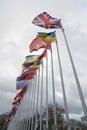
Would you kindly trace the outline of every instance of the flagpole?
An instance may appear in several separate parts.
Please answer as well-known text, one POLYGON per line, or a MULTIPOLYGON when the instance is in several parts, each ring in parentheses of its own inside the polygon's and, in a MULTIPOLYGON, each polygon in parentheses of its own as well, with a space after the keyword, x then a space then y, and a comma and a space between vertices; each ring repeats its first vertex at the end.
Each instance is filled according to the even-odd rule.
MULTIPOLYGON (((30 115, 30 108, 32 95, 32 79, 31 81, 30 90, 28 94, 29 94, 29 107, 28 111, 29 115, 28 116, 30 115)), ((30 121, 29 117, 28 119, 27 124, 27 130, 28 130, 30 121)))
MULTIPOLYGON (((23 124, 23 126, 24 124, 23 129, 26 129, 26 123, 25 119, 26 113, 25 109, 24 104, 26 104, 26 100, 27 96, 26 93, 23 98, 23 112, 22 112, 23 114, 25 110, 24 120, 23 118, 24 121, 22 122, 24 122, 23 124)), ((19 129, 19 128, 18 127, 18 129, 19 129)))
MULTIPOLYGON (((66 120, 69 124, 69 117, 68 108, 66 96, 65 89, 64 81, 63 76, 62 68, 60 56, 58 43, 57 38, 57 36, 56 38, 56 42, 55 40, 57 51, 58 56, 59 66, 60 72, 61 82, 63 94, 64 106, 66 118, 66 120)), ((68 130, 70 130, 70 126, 68 126, 68 130)), ((56 32, 55 35, 56 36, 56 32)))
POLYGON ((54 78, 54 74, 53 65, 53 61, 52 50, 52 46, 50 51, 51 53, 51 60, 52 72, 52 81, 53 93, 53 101, 54 113, 54 129, 57 130, 58 130, 57 126, 57 122, 56 109, 55 96, 55 91, 54 78))
POLYGON ((31 95, 30 104, 30 108, 29 117, 30 115, 29 124, 29 130, 30 130, 31 120, 31 115, 32 105, 32 101, 33 93, 33 89, 34 83, 33 85, 34 82, 32 78, 32 82, 31 95))
POLYGON ((40 73, 40 69, 39 67, 38 78, 37 89, 37 93, 36 97, 37 95, 36 100, 36 110, 35 123, 35 130, 37 129, 37 118, 38 108, 38 104, 39 92, 39 88, 40 84, 39 83, 40 73))
POLYGON ((37 87, 38 75, 38 71, 36 70, 37 73, 36 74, 35 86, 34 99, 34 103, 33 116, 33 124, 32 122, 33 126, 32 130, 34 129, 35 125, 35 116, 36 112, 35 114, 36 108, 36 101, 37 89, 36 91, 37 87))
POLYGON ((42 64, 42 70, 41 83, 41 95, 40 108, 40 130, 42 130, 42 107, 43 95, 43 62, 42 64))
MULTIPOLYGON (((20 110, 21 116, 23 120, 22 120, 22 128, 24 129, 25 128, 25 122, 24 121, 22 113, 24 109, 23 105, 24 106, 24 103, 26 101, 26 96, 24 96, 22 102, 21 102, 22 106, 21 106, 21 110, 20 110)), ((20 117, 19 117, 20 118, 20 117)), ((19 120, 20 120, 20 119, 19 120)))
POLYGON ((32 113, 32 121, 31 126, 31 130, 33 130, 33 125, 34 115, 35 103, 35 99, 36 87, 36 78, 35 76, 34 83, 34 95, 33 100, 32 113))
MULTIPOLYGON (((65 111, 66 117, 66 121, 70 122, 69 121, 69 117, 68 110, 67 101, 66 97, 65 88, 64 82, 62 69, 60 57, 58 44, 57 37, 56 38, 56 45, 58 57, 59 65, 60 72, 61 82, 63 94, 64 104, 65 111)), ((55 35, 56 37, 56 32, 55 35)))
POLYGON ((84 99, 83 94, 81 88, 81 87, 78 77, 75 67, 71 53, 69 47, 66 37, 64 29, 62 29, 63 34, 67 48, 70 59, 73 70, 76 82, 79 94, 82 105, 85 117, 86 115, 87 117, 87 109, 84 99))
MULTIPOLYGON (((20 109, 19 119, 20 117, 21 116, 22 118, 22 129, 25 129, 25 120, 23 118, 22 112, 24 111, 24 107, 23 107, 26 100, 26 95, 24 95, 23 99, 21 101, 20 106, 21 104, 19 111, 20 109), (20 114, 21 114, 21 115, 20 115, 20 114)), ((20 119, 19 120, 20 122, 20 119)), ((19 130, 19 127, 18 128, 19 130)))
POLYGON ((29 111, 28 107, 29 109, 30 103, 31 91, 31 86, 28 86, 28 89, 26 93, 28 97, 26 97, 30 100, 29 101, 28 103, 26 99, 27 105, 27 112, 26 114, 27 114, 26 116, 27 116, 26 125, 26 130, 28 130, 28 124, 29 122, 28 115, 29 111))
POLYGON ((46 53, 46 129, 48 130, 48 55, 46 53))
MULTIPOLYGON (((20 108, 19 108, 18 113, 19 115, 18 115, 18 118, 20 118, 20 116, 23 117, 23 115, 21 113, 23 111, 23 103, 24 103, 25 97, 23 97, 23 99, 21 100, 20 108), (20 115, 21 114, 21 115, 20 115)), ((22 128, 24 128, 24 121, 22 117, 22 128)), ((20 121, 20 119, 18 121, 20 121)), ((18 124, 20 123, 18 122, 18 124)), ((19 127, 19 126, 18 127, 19 127)))

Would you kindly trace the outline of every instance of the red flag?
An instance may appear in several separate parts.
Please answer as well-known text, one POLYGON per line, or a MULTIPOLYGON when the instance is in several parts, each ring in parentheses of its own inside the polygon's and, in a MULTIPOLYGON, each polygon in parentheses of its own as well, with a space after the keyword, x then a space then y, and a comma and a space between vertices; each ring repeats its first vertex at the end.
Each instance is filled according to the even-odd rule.
POLYGON ((27 86, 23 87, 23 88, 19 93, 18 92, 14 99, 15 100, 17 100, 19 98, 23 98, 24 94, 27 92, 28 86, 27 86))
POLYGON ((34 75, 27 75, 23 77, 23 80, 27 80, 35 78, 34 77, 34 75))
MULTIPOLYGON (((32 79, 30 78, 36 74, 36 72, 34 71, 29 71, 27 74, 17 77, 17 81, 20 81, 25 80, 29 78, 29 79, 32 79), (28 77, 28 78, 27 78, 27 77, 28 77)), ((25 85, 25 84, 24 83, 24 85, 25 85)))
POLYGON ((24 94, 25 93, 21 92, 19 93, 15 96, 14 100, 16 100, 20 97, 21 98, 23 98, 24 94))
POLYGON ((21 98, 19 98, 13 102, 12 105, 19 104, 20 104, 21 100, 21 98))
POLYGON ((38 60, 41 61, 43 57, 44 58, 45 57, 47 53, 47 49, 45 49, 43 53, 38 57, 38 60))
POLYGON ((16 112, 17 108, 14 106, 13 105, 12 112, 13 117, 16 112))
POLYGON ((46 48, 47 46, 47 44, 39 37, 37 37, 31 42, 30 47, 30 52, 37 51, 41 48, 46 48))

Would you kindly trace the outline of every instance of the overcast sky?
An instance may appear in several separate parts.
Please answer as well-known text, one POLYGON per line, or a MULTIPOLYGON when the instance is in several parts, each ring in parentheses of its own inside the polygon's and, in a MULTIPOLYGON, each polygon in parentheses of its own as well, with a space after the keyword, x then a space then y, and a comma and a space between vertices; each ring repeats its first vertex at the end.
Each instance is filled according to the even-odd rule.
MULTIPOLYGON (((42 28, 38 27, 32 24, 32 19, 33 21, 34 17, 41 13, 45 11, 49 13, 52 16, 56 18, 61 18, 63 26, 64 27, 67 38, 71 52, 78 75, 81 84, 82 90, 86 104, 87 106, 87 68, 86 70, 87 64, 87 0, 36 0, 38 1, 32 0, 0 0, 0 73, 1 71, 0 78, 0 113, 4 113, 12 108, 11 102, 12 104, 13 99, 18 91, 16 89, 16 78, 21 72, 21 65, 24 61, 26 55, 29 55, 29 45, 33 39, 34 39, 37 32, 42 31, 49 32, 53 30, 49 30, 42 28)), ((57 37, 57 39, 59 43, 61 59, 63 70, 64 75, 65 87, 70 117, 79 118, 84 115, 83 112, 81 102, 78 93, 77 87, 74 78, 73 74, 72 69, 68 55, 62 31, 57 29, 56 31, 57 37)), ((55 75, 56 97, 56 101, 58 101, 58 103, 63 105, 63 102, 61 86, 60 80, 58 75, 58 65, 56 65, 55 56, 56 55, 55 46, 54 47, 52 43, 53 50, 54 60, 55 69, 54 70, 55 75)), ((51 96, 51 92, 49 92, 50 94, 51 96)))

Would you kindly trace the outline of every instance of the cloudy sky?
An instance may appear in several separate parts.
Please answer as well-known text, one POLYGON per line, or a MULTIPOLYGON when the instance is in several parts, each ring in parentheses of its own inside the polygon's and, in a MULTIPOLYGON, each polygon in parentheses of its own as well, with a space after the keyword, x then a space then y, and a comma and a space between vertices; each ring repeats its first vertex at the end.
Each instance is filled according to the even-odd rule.
MULTIPOLYGON (((21 72, 21 64, 22 64, 24 60, 26 55, 29 55, 29 45, 33 39, 34 39, 37 32, 39 31, 43 31, 48 32, 53 30, 47 30, 36 26, 32 24, 32 21, 34 17, 41 13, 45 11, 49 13, 52 16, 57 18, 61 18, 63 26, 64 27, 67 38, 74 62, 78 75, 81 84, 82 90, 86 104, 87 106, 87 68, 86 70, 87 64, 87 0, 53 0, 55 1, 49 0, 43 0, 45 1, 37 0, 39 1, 31 0, 0 0, 0 73, 1 71, 0 78, 0 113, 4 113, 12 108, 11 102, 12 103, 14 97, 18 91, 16 89, 16 78, 21 72)), ((65 87, 67 98, 69 113, 70 117, 72 118, 72 117, 80 119, 80 117, 84 115, 83 112, 81 102, 78 93, 77 87, 74 78, 72 69, 67 51, 63 35, 61 30, 56 30, 57 37, 58 43, 59 41, 59 46, 64 77, 65 87)), ((63 101, 62 94, 61 85, 58 73, 58 64, 56 64, 55 51, 55 45, 52 44, 53 49, 54 61, 55 68, 54 70, 55 76, 56 96, 56 100, 59 104, 63 105, 63 101)), ((50 94, 51 96, 51 92, 49 92, 50 94)))

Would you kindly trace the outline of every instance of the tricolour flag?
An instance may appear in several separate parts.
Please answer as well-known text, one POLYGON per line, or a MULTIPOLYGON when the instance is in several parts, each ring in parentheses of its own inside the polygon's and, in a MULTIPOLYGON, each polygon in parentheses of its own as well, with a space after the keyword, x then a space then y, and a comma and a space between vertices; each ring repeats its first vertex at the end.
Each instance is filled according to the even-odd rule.
POLYGON ((56 41, 55 31, 53 32, 48 33, 42 32, 38 32, 38 35, 37 36, 41 38, 42 38, 42 39, 45 43, 49 44, 55 41, 56 41))
POLYGON ((60 20, 61 22, 61 20, 50 16, 47 12, 44 12, 40 14, 33 19, 32 23, 38 26, 43 27, 47 29, 61 28, 62 28, 61 24, 60 20))

